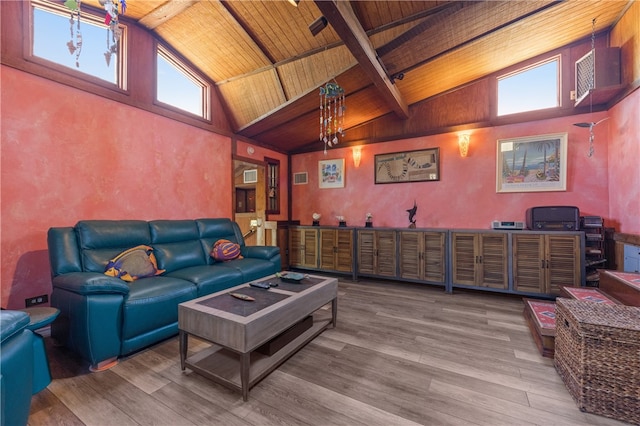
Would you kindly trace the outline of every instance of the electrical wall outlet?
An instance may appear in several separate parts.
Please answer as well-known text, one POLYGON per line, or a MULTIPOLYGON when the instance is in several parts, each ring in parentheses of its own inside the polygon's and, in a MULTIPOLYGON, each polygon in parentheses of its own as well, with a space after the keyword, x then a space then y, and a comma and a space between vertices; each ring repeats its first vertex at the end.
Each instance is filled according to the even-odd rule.
POLYGON ((25 307, 28 308, 37 305, 43 304, 48 302, 48 296, 47 294, 43 294, 43 295, 32 297, 25 299, 25 307))

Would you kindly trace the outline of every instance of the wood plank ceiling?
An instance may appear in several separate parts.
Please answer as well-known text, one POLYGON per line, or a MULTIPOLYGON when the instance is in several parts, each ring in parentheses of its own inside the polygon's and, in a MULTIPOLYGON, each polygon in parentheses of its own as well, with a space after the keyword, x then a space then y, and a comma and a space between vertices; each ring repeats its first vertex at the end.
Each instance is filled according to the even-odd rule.
MULTIPOLYGON (((450 90, 527 59, 590 36, 592 19, 596 18, 596 32, 610 29, 632 0, 388 1, 373 0, 351 1, 300 0, 296 7, 286 0, 201 0, 128 0, 126 15, 157 35, 193 64, 216 85, 236 133, 270 147, 289 153, 321 148, 318 123, 319 86, 335 79, 345 90, 347 98, 346 131, 387 114, 393 114, 402 119, 407 117, 408 106, 450 90), (309 25, 322 16, 328 20, 328 26, 315 36, 310 32, 309 25), (403 80, 394 78, 403 73, 403 80)), ((84 0, 89 4, 100 7, 98 0, 84 0)))

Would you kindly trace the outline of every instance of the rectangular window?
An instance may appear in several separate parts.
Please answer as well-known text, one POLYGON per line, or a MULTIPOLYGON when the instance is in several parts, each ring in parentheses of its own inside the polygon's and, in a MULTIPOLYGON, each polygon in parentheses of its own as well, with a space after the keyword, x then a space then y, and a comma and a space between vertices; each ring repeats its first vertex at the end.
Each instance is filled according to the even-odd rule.
POLYGON ((498 116, 537 110, 560 107, 560 57, 558 56, 544 62, 527 67, 499 77, 497 85, 498 89, 498 116))
POLYGON ((32 55, 81 73, 95 77, 124 89, 123 51, 122 46, 126 27, 117 24, 115 32, 100 21, 104 19, 79 10, 73 11, 63 6, 44 2, 32 1, 32 10, 33 31, 32 40, 32 55))
POLYGON ((158 101, 171 106, 191 113, 199 116, 205 119, 209 119, 208 106, 209 85, 205 83, 203 79, 197 77, 196 74, 174 56, 161 47, 158 47, 157 56, 157 93, 156 97, 158 101))

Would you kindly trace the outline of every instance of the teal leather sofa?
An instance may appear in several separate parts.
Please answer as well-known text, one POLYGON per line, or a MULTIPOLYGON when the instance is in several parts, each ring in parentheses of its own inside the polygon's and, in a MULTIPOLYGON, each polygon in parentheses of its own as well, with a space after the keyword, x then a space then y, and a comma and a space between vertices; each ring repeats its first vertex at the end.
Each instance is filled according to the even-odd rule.
POLYGON ((40 340, 28 327, 30 323, 30 317, 25 311, 0 310, 0 424, 4 426, 27 425, 32 395, 45 388, 51 380, 47 358, 40 340))
POLYGON ((55 227, 48 230, 48 245, 53 287, 50 304, 60 310, 60 315, 52 325, 52 337, 90 362, 92 371, 107 368, 117 362, 118 357, 132 353, 178 333, 178 304, 278 272, 281 268, 280 248, 269 246, 246 246, 238 224, 226 218, 213 219, 140 221, 136 220, 98 220, 78 222, 75 227, 55 227), (123 251, 142 244, 152 246, 159 270, 166 270, 161 275, 139 279, 130 283, 103 274, 108 261, 123 251), (212 247, 221 238, 240 244, 242 258, 221 262, 214 260, 210 255, 212 247))

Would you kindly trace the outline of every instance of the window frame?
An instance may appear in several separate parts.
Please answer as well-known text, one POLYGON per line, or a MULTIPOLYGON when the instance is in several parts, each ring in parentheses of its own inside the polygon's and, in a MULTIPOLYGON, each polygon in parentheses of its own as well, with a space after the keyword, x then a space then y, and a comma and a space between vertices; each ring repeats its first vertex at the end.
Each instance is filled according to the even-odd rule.
MULTIPOLYGON (((28 0, 25 6, 28 11, 24 16, 25 25, 29 30, 28 37, 23 38, 23 56, 26 61, 31 62, 72 77, 113 90, 128 93, 128 83, 127 74, 128 66, 127 62, 128 52, 128 27, 120 19, 118 26, 121 31, 118 52, 118 64, 116 69, 117 83, 111 82, 87 73, 35 55, 33 49, 35 34, 34 9, 38 8, 46 12, 63 16, 69 14, 70 10, 63 5, 43 0, 28 0)), ((103 27, 106 31, 107 27, 104 23, 104 17, 98 14, 99 10, 85 5, 82 9, 81 21, 103 27)))
POLYGON ((211 115, 211 83, 199 73, 195 67, 175 53, 169 48, 161 43, 156 42, 154 58, 154 73, 155 79, 153 104, 166 109, 210 122, 212 118, 211 115), (201 98, 202 116, 162 101, 158 99, 158 57, 159 55, 185 75, 189 79, 201 87, 201 98))
POLYGON ((495 91, 494 89, 495 101, 495 106, 491 114, 498 119, 503 119, 507 117, 515 117, 526 114, 535 114, 544 111, 551 111, 560 110, 564 108, 563 99, 564 99, 563 92, 565 72, 563 62, 563 53, 557 53, 548 54, 541 58, 534 59, 521 63, 502 71, 494 77, 495 91), (556 80, 557 86, 556 93, 557 105, 544 108, 531 109, 503 114, 499 114, 500 86, 499 84, 500 80, 524 73, 538 67, 548 64, 553 62, 557 62, 556 73, 556 80))

